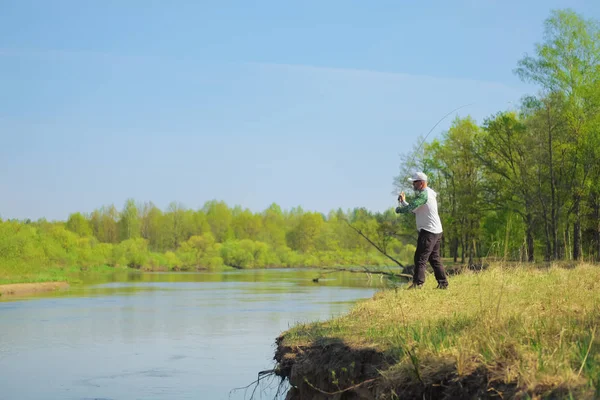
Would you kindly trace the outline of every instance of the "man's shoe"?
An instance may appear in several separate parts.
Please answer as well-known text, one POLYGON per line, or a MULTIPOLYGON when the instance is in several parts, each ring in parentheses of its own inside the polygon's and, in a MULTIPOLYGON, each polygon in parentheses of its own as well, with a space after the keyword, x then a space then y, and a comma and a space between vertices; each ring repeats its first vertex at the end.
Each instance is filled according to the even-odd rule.
POLYGON ((448 283, 443 283, 445 284, 439 283, 437 287, 437 289, 448 289, 448 283))
POLYGON ((421 289, 423 288, 423 284, 412 284, 407 288, 410 289, 421 289))

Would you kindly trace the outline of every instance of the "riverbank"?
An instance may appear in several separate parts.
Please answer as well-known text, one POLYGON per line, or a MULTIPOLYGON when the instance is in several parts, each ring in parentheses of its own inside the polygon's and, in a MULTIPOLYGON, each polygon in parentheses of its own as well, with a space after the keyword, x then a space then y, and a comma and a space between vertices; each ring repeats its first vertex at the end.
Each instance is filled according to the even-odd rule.
MULTIPOLYGON (((0 271, 0 285, 4 284, 23 283, 66 281, 72 283, 77 283, 77 274, 81 273, 98 274, 107 274, 117 272, 189 272, 212 271, 257 270, 264 270, 284 268, 292 268, 288 267, 277 266, 256 268, 242 268, 227 266, 223 266, 215 268, 197 267, 193 269, 186 269, 162 267, 144 266, 138 268, 134 268, 123 266, 114 267, 112 266, 103 265, 99 266, 86 266, 52 267, 37 268, 31 267, 20 269, 16 271, 0 271)), ((405 279, 401 275, 404 271, 396 266, 377 267, 345 266, 316 267, 304 266, 299 268, 315 271, 314 281, 317 282, 326 275, 338 271, 349 271, 363 273, 369 271, 378 272, 388 276, 398 275, 395 277, 405 279)))
POLYGON ((0 271, 0 285, 17 284, 32 284, 39 283, 66 282, 70 284, 78 283, 77 274, 83 272, 95 273, 100 274, 111 273, 117 271, 127 271, 131 269, 127 267, 113 267, 102 265, 101 266, 85 267, 78 266, 60 267, 49 267, 39 268, 31 267, 20 269, 16 271, 0 271))
POLYGON ((66 282, 36 282, 34 283, 24 283, 4 284, 0 284, 0 296, 16 295, 20 296, 33 294, 43 292, 48 292, 58 290, 63 290, 68 288, 69 284, 66 282))
POLYGON ((430 274, 423 290, 392 289, 380 292, 372 299, 357 304, 349 314, 326 322, 298 325, 278 337, 275 359, 278 363, 277 374, 289 380, 292 386, 287 399, 306 399, 483 398, 566 398, 591 399, 600 397, 600 285, 600 266, 580 265, 573 268, 557 268, 508 267, 495 265, 482 272, 467 271, 450 279, 450 290, 436 290, 434 277, 430 274))

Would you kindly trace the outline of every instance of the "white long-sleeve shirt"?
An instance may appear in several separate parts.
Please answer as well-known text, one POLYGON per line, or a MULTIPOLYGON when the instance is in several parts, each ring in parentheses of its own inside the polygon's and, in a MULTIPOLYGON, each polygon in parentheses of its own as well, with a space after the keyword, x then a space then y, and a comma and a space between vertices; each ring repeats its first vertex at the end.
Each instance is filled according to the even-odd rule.
POLYGON ((443 232, 441 221, 438 214, 437 197, 437 193, 428 187, 427 187, 420 191, 416 199, 410 204, 405 201, 400 203, 401 207, 396 207, 396 213, 407 213, 411 211, 415 214, 416 218, 417 231, 425 230, 434 234, 438 234, 443 232))

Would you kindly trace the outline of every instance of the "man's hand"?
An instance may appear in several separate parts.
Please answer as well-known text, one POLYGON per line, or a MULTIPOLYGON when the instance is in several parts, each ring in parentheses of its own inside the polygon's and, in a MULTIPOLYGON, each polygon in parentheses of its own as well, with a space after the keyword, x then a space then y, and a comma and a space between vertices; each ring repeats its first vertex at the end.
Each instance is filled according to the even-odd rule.
POLYGON ((400 202, 404 202, 405 200, 405 193, 403 192, 402 191, 398 197, 398 201, 400 202))

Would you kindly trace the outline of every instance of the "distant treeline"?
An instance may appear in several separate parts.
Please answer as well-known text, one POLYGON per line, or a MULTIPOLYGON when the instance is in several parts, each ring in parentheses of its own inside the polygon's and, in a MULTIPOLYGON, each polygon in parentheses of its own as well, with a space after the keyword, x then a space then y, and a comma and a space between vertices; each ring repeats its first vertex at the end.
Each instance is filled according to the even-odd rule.
POLYGON ((515 73, 524 80, 538 85, 539 94, 523 98, 516 110, 496 114, 488 118, 479 126, 470 118, 458 118, 440 140, 435 140, 405 156, 401 174, 396 179, 397 186, 403 187, 409 171, 421 168, 431 177, 430 186, 439 191, 445 233, 446 255, 464 259, 487 254, 521 260, 600 259, 600 29, 597 21, 585 19, 570 10, 554 11, 546 21, 544 41, 536 46, 534 55, 519 60, 515 73))
MULTIPOLYGON (((347 222, 374 238, 379 237, 380 221, 384 218, 394 222, 395 216, 392 210, 382 214, 373 214, 363 209, 344 212, 340 210, 330 212, 327 216, 314 212, 306 212, 299 207, 285 212, 275 203, 262 212, 254 213, 239 206, 231 208, 222 201, 208 201, 201 209, 193 210, 174 202, 163 211, 150 202, 138 204, 131 198, 120 211, 114 206, 106 206, 87 214, 77 212, 70 215, 67 221, 49 222, 42 219, 37 221, 0 221, 0 263, 4 266, 101 265, 179 269, 217 268, 224 266, 244 268, 354 265, 387 265, 394 264, 348 226, 347 222)), ((386 240, 386 249, 400 259, 411 260, 414 249, 412 244, 405 245, 398 239, 386 240)))

